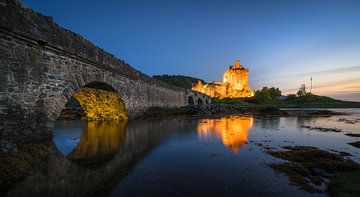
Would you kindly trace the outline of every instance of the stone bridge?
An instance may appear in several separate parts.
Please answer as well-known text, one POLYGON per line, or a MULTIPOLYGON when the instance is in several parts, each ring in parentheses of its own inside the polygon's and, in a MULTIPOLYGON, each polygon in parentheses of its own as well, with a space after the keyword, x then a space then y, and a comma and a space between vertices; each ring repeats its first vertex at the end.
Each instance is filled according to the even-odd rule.
MULTIPOLYGON (((111 107, 117 105, 116 110, 124 110, 122 118, 133 118, 142 114, 150 107, 179 107, 189 105, 205 105, 211 102, 210 98, 205 95, 188 90, 177 88, 156 80, 135 69, 125 62, 99 48, 81 36, 61 27, 54 22, 51 17, 44 16, 25 7, 19 2, 12 0, 0 0, 0 107, 0 128, 1 148, 6 151, 7 146, 35 139, 39 139, 45 136, 51 136, 51 132, 54 122, 69 99, 80 94, 79 91, 85 87, 100 90, 95 95, 90 91, 81 94, 84 101, 80 103, 82 108, 96 110, 109 107, 100 115, 104 116, 118 112, 111 107), (109 97, 115 92, 118 97, 114 99, 109 97), (116 103, 119 98, 120 104, 116 103), (109 95, 98 96, 109 93, 109 95)), ((100 111, 86 111, 95 115, 100 111)))
POLYGON ((186 99, 185 101, 187 106, 198 105, 196 106, 209 105, 211 102, 211 98, 208 96, 202 93, 189 90, 187 90, 186 93, 186 99))

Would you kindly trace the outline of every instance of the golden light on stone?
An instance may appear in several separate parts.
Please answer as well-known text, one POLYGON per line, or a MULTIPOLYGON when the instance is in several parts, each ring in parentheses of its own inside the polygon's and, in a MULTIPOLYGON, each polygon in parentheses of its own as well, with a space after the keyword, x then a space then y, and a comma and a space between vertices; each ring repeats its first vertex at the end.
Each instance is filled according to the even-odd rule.
POLYGON ((234 65, 230 65, 223 75, 222 82, 216 82, 208 83, 204 84, 200 81, 192 87, 192 90, 197 91, 216 98, 237 98, 250 97, 254 96, 254 92, 248 85, 248 75, 249 69, 245 68, 241 65, 240 60, 236 60, 234 65))
POLYGON ((124 103, 116 91, 111 91, 93 88, 83 87, 74 93, 74 96, 79 103, 81 107, 84 111, 86 115, 86 120, 127 120, 127 113, 125 109, 125 105, 124 103))
POLYGON ((200 140, 205 140, 215 135, 217 137, 221 139, 223 144, 228 148, 231 149, 234 154, 237 154, 242 146, 246 145, 248 140, 248 133, 253 124, 253 117, 241 117, 230 118, 224 117, 219 119, 208 119, 203 121, 198 124, 197 129, 198 135, 200 140))
POLYGON ((123 121, 93 121, 87 122, 80 139, 79 143, 73 151, 69 154, 68 158, 71 160, 84 161, 99 158, 103 158, 114 155, 120 148, 123 143, 125 136, 125 131, 127 123, 127 119, 123 121))

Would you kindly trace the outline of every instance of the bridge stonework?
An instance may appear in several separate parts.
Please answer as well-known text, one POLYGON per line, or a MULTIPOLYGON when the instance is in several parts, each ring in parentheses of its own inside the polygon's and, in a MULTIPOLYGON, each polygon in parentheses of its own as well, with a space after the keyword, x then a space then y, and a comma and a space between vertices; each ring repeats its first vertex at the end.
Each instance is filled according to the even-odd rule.
POLYGON ((9 0, 0 0, 0 126, 1 150, 6 152, 7 148, 18 143, 51 135, 51 130, 55 121, 66 103, 76 90, 92 82, 102 82, 116 90, 124 102, 126 110, 130 119, 139 116, 150 107, 154 106, 165 107, 178 107, 188 105, 188 96, 195 93, 191 91, 174 87, 154 79, 134 69, 130 65, 97 47, 79 35, 60 27, 49 17, 44 16, 25 7, 17 1, 9 0))

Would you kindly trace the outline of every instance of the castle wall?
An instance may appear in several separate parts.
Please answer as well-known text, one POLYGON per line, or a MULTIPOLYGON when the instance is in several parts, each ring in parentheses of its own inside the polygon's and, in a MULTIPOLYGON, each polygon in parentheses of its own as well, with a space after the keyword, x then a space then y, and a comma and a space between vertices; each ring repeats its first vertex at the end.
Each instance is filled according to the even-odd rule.
POLYGON ((251 97, 254 93, 248 85, 248 69, 242 67, 239 61, 237 59, 234 66, 229 66, 229 68, 224 72, 223 77, 223 82, 216 82, 208 84, 204 84, 200 83, 196 84, 192 89, 203 93, 208 95, 212 97, 225 98, 232 98, 251 97))

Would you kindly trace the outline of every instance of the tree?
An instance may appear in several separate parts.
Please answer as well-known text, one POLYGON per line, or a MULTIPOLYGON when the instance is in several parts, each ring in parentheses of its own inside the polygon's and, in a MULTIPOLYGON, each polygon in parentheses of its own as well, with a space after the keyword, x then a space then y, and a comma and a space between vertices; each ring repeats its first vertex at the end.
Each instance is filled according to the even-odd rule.
POLYGON ((279 88, 271 87, 269 90, 269 92, 271 99, 275 99, 277 96, 281 96, 281 92, 279 88))
POLYGON ((300 98, 300 96, 304 96, 308 93, 306 93, 306 89, 305 84, 302 84, 300 87, 298 92, 297 93, 297 94, 300 98))
POLYGON ((264 87, 260 90, 257 90, 255 93, 255 99, 257 103, 264 103, 269 102, 273 100, 278 96, 281 96, 281 92, 279 88, 271 87, 272 88, 264 87))

